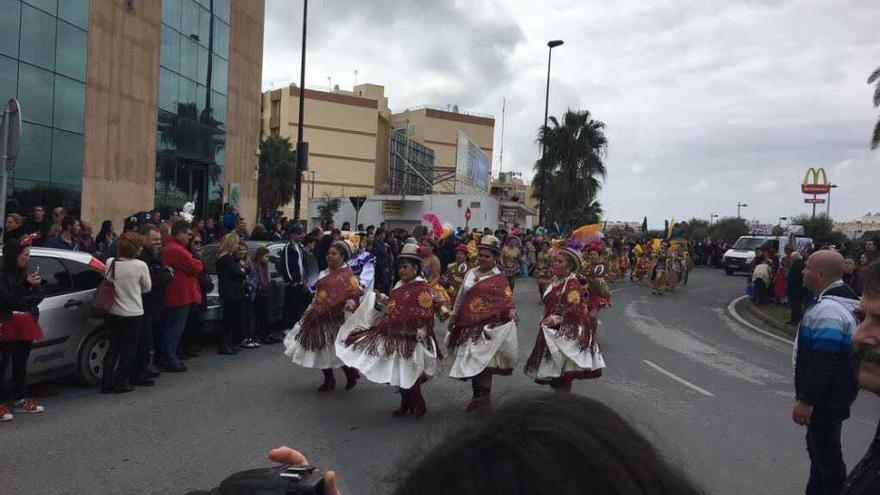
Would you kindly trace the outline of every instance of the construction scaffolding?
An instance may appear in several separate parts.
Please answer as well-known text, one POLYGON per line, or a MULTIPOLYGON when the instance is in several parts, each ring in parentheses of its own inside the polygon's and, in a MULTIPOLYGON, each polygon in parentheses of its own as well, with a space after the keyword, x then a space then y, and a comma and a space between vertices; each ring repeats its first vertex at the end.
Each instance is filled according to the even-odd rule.
POLYGON ((405 130, 394 130, 390 135, 389 158, 389 170, 387 188, 387 194, 402 195, 424 195, 431 194, 434 181, 434 169, 435 151, 407 137, 405 130))

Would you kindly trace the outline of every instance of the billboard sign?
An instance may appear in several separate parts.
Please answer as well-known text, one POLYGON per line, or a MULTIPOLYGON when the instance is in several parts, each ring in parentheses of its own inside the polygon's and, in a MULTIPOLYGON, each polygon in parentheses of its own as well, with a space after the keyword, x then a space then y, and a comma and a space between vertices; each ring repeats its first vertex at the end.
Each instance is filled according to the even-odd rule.
POLYGON ((757 222, 748 222, 748 228, 749 234, 754 235, 772 235, 772 225, 768 224, 764 224, 757 222))
POLYGON ((830 190, 830 184, 827 178, 827 174, 823 168, 814 169, 812 166, 806 172, 802 186, 802 192, 805 194, 828 194, 830 190))
POLYGON ((457 183, 465 185, 463 189, 455 192, 473 192, 488 193, 491 170, 491 157, 484 152, 480 147, 471 141, 463 132, 459 131, 457 139, 456 174, 457 183))
POLYGON ((807 204, 825 204, 826 200, 823 198, 807 198, 803 201, 807 204))

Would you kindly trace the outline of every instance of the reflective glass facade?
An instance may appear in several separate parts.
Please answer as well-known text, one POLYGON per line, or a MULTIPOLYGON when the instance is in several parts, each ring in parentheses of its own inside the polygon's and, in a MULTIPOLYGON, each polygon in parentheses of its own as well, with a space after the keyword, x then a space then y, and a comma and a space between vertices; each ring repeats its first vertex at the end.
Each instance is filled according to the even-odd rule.
POLYGON ((225 146, 230 18, 230 0, 163 0, 162 11, 161 55, 159 77, 159 103, 156 185, 156 206, 160 208, 181 208, 186 201, 195 201, 198 216, 219 213, 222 205, 223 189, 223 151, 225 146))
POLYGON ((22 124, 20 157, 10 180, 11 195, 20 205, 21 210, 27 212, 34 204, 42 204, 48 207, 65 206, 73 213, 79 212, 82 171, 86 68, 88 37, 89 0, 0 0, 0 100, 17 97, 22 107, 22 124))

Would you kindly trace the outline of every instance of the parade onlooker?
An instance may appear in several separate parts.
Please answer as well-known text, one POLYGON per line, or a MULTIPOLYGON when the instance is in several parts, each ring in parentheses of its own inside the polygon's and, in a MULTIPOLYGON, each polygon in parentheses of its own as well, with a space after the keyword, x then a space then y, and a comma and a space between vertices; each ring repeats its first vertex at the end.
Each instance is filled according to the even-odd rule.
POLYGON ((280 242, 284 241, 285 236, 284 235, 284 223, 278 220, 274 225, 270 235, 270 241, 280 242))
POLYGON ((252 234, 251 232, 250 240, 257 241, 270 241, 271 239, 270 235, 265 226, 261 224, 257 224, 254 228, 252 234))
POLYGON ((27 219, 24 226, 24 234, 37 234, 38 238, 34 240, 38 245, 42 245, 46 238, 50 225, 49 219, 45 216, 45 207, 38 205, 33 208, 32 216, 27 219))
POLYGON ((219 295, 222 301, 223 315, 221 331, 218 336, 218 353, 224 355, 231 355, 237 352, 235 346, 241 342, 241 336, 244 307, 243 306, 247 294, 245 289, 247 274, 245 267, 240 263, 238 258, 239 236, 232 231, 224 236, 218 249, 216 263, 219 286, 219 295))
POLYGON ((97 252, 96 244, 92 235, 92 225, 81 220, 81 227, 77 238, 79 245, 79 250, 93 255, 97 252))
POLYGON ((375 257, 375 289, 384 294, 388 294, 391 290, 392 272, 394 264, 394 259, 389 246, 386 242, 386 231, 380 228, 375 233, 374 240, 370 249, 371 254, 375 257))
MULTIPOLYGON (((289 235, 289 240, 281 252, 276 269, 283 277, 285 284, 284 311, 283 320, 285 329, 290 329, 300 318, 306 306, 307 296, 309 289, 305 282, 304 251, 301 244, 304 238, 304 231, 301 226, 295 225, 290 228, 289 235)), ((317 261, 320 267, 320 257, 317 261)))
MULTIPOLYGON (((860 322, 853 338, 854 360, 856 365, 858 386, 863 390, 880 395, 880 263, 873 263, 864 273, 863 295, 855 314, 860 322)), ((880 493, 880 423, 866 455, 850 474, 840 495, 872 495, 880 493)))
POLYGON ((235 229, 238 218, 238 211, 236 207, 227 206, 226 212, 223 216, 223 227, 227 232, 231 231, 235 229))
POLYGON ((208 217, 205 221, 205 236, 202 240, 207 244, 215 243, 222 237, 222 233, 220 231, 220 227, 217 223, 213 217, 208 217))
POLYGON ((23 221, 22 217, 16 213, 11 213, 6 216, 3 235, 4 243, 19 238, 24 234, 23 221))
POLYGON ((75 218, 71 216, 67 216, 62 220, 60 233, 51 238, 43 244, 48 248, 61 249, 75 251, 79 251, 79 244, 80 222, 75 218))
POLYGON ((308 288, 306 306, 311 302, 311 294, 320 273, 317 260, 314 253, 315 248, 317 244, 316 240, 309 235, 304 238, 302 245, 304 253, 304 261, 303 266, 305 271, 304 276, 305 282, 308 288))
POLYGON ((103 393, 125 393, 135 390, 130 384, 131 370, 134 364, 138 346, 138 340, 144 312, 142 295, 151 291, 151 279, 148 265, 139 259, 143 245, 143 239, 138 233, 124 233, 119 240, 117 257, 108 259, 105 276, 114 282, 114 302, 106 318, 106 322, 109 333, 109 346, 103 361, 103 393))
POLYGON ((869 264, 872 263, 880 257, 880 254, 878 254, 877 241, 873 239, 866 240, 863 253, 866 257, 869 264))
POLYGON ((842 255, 832 250, 820 250, 810 256, 803 271, 804 285, 818 300, 807 310, 799 327, 795 355, 795 381, 796 401, 791 415, 795 423, 807 427, 806 443, 811 463, 807 494, 838 494, 846 477, 846 468, 842 455, 840 440, 842 423, 850 414, 850 406, 856 397, 857 387, 850 364, 853 337, 857 324, 853 315, 858 299, 854 292, 842 281, 844 262, 842 255))
POLYGON ((790 315, 789 324, 798 325, 803 315, 804 298, 803 277, 802 273, 805 265, 802 254, 793 251, 791 258, 791 263, 787 273, 786 286, 786 295, 788 303, 790 315))
POLYGON ((346 221, 344 222, 343 222, 341 230, 347 232, 351 231, 351 229, 350 222, 346 221))
POLYGON ((246 220, 242 217, 238 217, 236 221, 234 232, 238 235, 240 239, 245 240, 250 238, 249 232, 247 228, 246 220))
POLYGON ((753 301, 758 305, 766 305, 769 301, 769 288, 771 284, 771 269, 770 262, 765 259, 760 259, 753 271, 752 276, 752 280, 754 291, 753 301))
POLYGON ((111 256, 108 255, 110 246, 114 244, 118 241, 118 236, 113 229, 113 225, 111 220, 105 220, 102 224, 100 230, 95 239, 96 249, 97 253, 96 254, 99 259, 105 260, 111 256))
POLYGON ((241 329, 234 342, 239 346, 246 349, 252 349, 260 347, 259 342, 254 338, 253 313, 253 306, 252 304, 255 287, 251 285, 252 264, 248 258, 248 247, 244 242, 240 242, 237 248, 236 255, 237 261, 241 266, 245 273, 245 279, 243 283, 243 297, 241 303, 241 311, 239 328, 241 329))
POLYGON ((861 284, 859 280, 860 273, 856 261, 853 256, 847 256, 844 261, 844 270, 843 280, 857 295, 861 296, 861 284))
POLYGON ((186 247, 192 233, 190 226, 186 221, 177 221, 172 225, 170 235, 162 254, 162 264, 173 269, 173 278, 170 284, 165 288, 165 304, 167 311, 165 326, 163 332, 162 345, 165 362, 163 370, 171 372, 185 372, 187 368, 178 362, 178 348, 181 335, 184 329, 191 306, 198 303, 202 300, 198 277, 204 268, 203 262, 195 258, 186 247))
POLYGON ((261 344, 273 344, 279 342, 270 335, 269 316, 269 294, 271 281, 269 273, 269 250, 262 245, 257 250, 253 258, 252 269, 249 282, 252 289, 252 307, 254 336, 261 344))
POLYGON ((53 209, 52 216, 52 222, 47 232, 46 238, 48 239, 56 236, 60 234, 63 229, 62 222, 68 215, 66 208, 62 207, 57 207, 53 209))
MULTIPOLYGON (((204 323, 201 317, 207 310, 207 294, 213 290, 213 283, 208 273, 203 270, 198 276, 199 286, 201 297, 201 302, 193 305, 189 312, 186 325, 182 334, 178 348, 178 358, 185 360, 200 355, 200 349, 196 342, 195 336, 200 333, 204 323)), ((202 250, 204 243, 202 235, 195 231, 186 247, 196 260, 203 261, 202 254, 202 250)))
POLYGON ((161 334, 159 325, 164 304, 164 289, 172 281, 172 274, 161 262, 162 239, 158 227, 148 224, 141 228, 140 234, 143 238, 144 244, 139 259, 145 263, 150 274, 151 288, 150 292, 142 294, 143 315, 139 332, 138 347, 131 373, 131 381, 134 385, 147 386, 153 385, 152 379, 160 375, 149 367, 151 353, 154 349, 154 344, 161 334))
POLYGON ((45 296, 41 285, 42 279, 38 273, 28 273, 28 263, 30 259, 29 236, 21 240, 5 243, 2 250, 2 272, 0 272, 0 421, 8 421, 13 419, 10 409, 20 413, 39 413, 44 411, 44 407, 27 397, 27 364, 33 342, 44 338, 38 323, 39 315, 38 305, 45 296), (10 361, 12 366, 13 397, 14 401, 11 408, 6 403, 4 393, 5 373, 10 361))

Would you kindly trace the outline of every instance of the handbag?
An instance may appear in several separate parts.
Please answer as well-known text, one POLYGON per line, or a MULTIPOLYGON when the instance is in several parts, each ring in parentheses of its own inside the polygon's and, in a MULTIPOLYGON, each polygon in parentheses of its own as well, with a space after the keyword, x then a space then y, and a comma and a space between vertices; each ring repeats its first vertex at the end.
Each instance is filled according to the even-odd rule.
POLYGON ((115 258, 108 272, 95 291, 92 303, 92 308, 91 312, 93 317, 98 318, 103 317, 109 313, 115 300, 115 281, 111 278, 115 276, 115 265, 116 261, 115 258))

